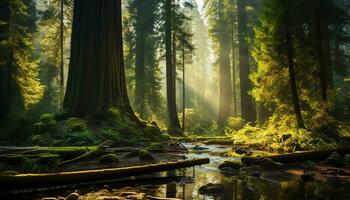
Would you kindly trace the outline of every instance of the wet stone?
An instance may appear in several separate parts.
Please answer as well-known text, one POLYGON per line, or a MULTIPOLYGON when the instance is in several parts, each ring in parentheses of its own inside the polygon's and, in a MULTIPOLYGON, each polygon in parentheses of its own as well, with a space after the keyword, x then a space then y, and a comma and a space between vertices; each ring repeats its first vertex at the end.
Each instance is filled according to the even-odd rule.
POLYGON ((74 192, 70 194, 66 197, 66 200, 78 200, 80 196, 77 192, 74 192))
POLYGON ((220 196, 224 194, 225 193, 224 188, 222 184, 214 184, 210 183, 206 185, 199 188, 199 194, 203 195, 212 196, 220 196))

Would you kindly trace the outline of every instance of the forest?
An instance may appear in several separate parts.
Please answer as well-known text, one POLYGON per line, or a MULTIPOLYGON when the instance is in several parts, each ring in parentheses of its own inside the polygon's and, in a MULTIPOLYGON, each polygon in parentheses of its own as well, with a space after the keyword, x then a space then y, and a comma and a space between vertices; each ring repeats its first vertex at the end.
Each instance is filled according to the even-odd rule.
POLYGON ((216 199, 230 200, 277 199, 350 199, 350 194, 346 192, 350 187, 350 0, 71 0, 0 0, 0 186, 0 199, 82 200, 139 199, 143 200, 216 199))

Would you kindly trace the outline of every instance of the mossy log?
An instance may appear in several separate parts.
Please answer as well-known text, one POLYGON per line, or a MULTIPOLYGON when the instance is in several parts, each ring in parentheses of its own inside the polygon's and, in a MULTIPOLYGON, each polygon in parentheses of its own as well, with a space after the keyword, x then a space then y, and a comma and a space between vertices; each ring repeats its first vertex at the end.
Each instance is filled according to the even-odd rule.
POLYGON ((275 162, 287 163, 296 162, 302 162, 310 160, 324 160, 328 157, 334 152, 336 152, 340 154, 345 154, 350 153, 350 147, 346 147, 348 148, 342 148, 325 150, 313 151, 296 153, 286 154, 277 155, 262 157, 245 157, 241 158, 242 163, 246 166, 252 165, 259 164, 262 159, 264 158, 268 158, 274 161, 275 162))
POLYGON ((121 168, 115 168, 95 170, 78 171, 70 172, 51 173, 43 174, 22 174, 11 176, 0 176, 0 185, 5 186, 1 189, 17 188, 41 186, 47 186, 64 185, 84 182, 84 183, 96 181, 122 178, 160 172, 173 170, 176 169, 186 168, 198 165, 208 164, 211 161, 207 158, 201 158, 203 159, 183 160, 185 161, 167 162, 159 163, 140 166, 136 166, 121 168))

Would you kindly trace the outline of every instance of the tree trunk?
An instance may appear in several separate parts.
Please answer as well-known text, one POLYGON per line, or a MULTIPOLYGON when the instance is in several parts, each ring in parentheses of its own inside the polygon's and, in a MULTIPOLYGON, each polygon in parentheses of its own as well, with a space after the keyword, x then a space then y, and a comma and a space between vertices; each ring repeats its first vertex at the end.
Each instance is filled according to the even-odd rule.
MULTIPOLYGON (((299 101, 295 77, 294 60, 293 62, 294 56, 294 50, 292 38, 289 27, 288 16, 286 15, 285 23, 286 39, 287 56, 288 60, 288 64, 289 74, 291 89, 292 99, 293 105, 298 127, 301 128, 305 128, 302 117, 299 101)), ((286 9, 288 9, 287 6, 286 9)))
POLYGON ((74 10, 71 49, 67 88, 64 103, 64 107, 71 115, 83 117, 89 115, 97 115, 104 114, 107 109, 111 107, 119 108, 135 120, 139 122, 132 111, 127 94, 125 79, 122 36, 121 1, 111 0, 106 0, 102 1, 96 0, 74 0, 74 10))
POLYGON ((143 21, 145 16, 143 12, 143 5, 144 5, 143 1, 138 1, 137 3, 136 30, 136 50, 135 83, 135 108, 138 113, 139 113, 141 118, 145 117, 144 116, 145 108, 145 89, 146 91, 145 84, 145 47, 144 49, 145 44, 145 40, 144 25, 143 21))
POLYGON ((326 103, 328 100, 327 89, 328 91, 327 81, 327 77, 325 63, 324 53, 322 32, 322 28, 319 10, 319 8, 317 8, 317 2, 314 3, 315 15, 315 22, 316 26, 317 42, 318 61, 319 63, 319 77, 321 85, 321 91, 322 101, 326 103))
POLYGON ((219 85, 219 105, 218 126, 220 127, 224 127, 226 123, 228 118, 232 115, 233 107, 232 109, 233 104, 232 99, 232 88, 231 84, 232 82, 231 77, 230 58, 229 43, 226 41, 221 39, 219 42, 219 85))
POLYGON ((173 55, 172 48, 172 0, 166 0, 165 13, 166 17, 165 28, 165 34, 166 56, 166 73, 167 91, 167 95, 168 113, 169 117, 168 132, 171 134, 181 134, 181 129, 179 120, 177 115, 176 104, 176 95, 175 72, 176 72, 175 65, 177 63, 173 63, 173 55))
POLYGON ((64 87, 64 0, 61 0, 60 3, 60 40, 60 49, 61 53, 60 74, 60 106, 63 106, 64 87))
POLYGON ((236 68, 235 51, 235 41, 234 28, 232 24, 232 46, 231 50, 232 58, 231 56, 232 62, 232 82, 233 100, 233 115, 236 117, 238 114, 238 110, 237 112, 238 106, 237 102, 236 85, 236 68))
POLYGON ((247 122, 256 122, 256 109, 253 100, 252 96, 249 95, 249 91, 253 88, 249 77, 250 73, 248 45, 246 40, 247 34, 247 21, 246 4, 246 0, 237 0, 238 18, 238 28, 239 50, 239 54, 240 76, 241 98, 241 108, 242 118, 247 122))
MULTIPOLYGON (((9 56, 11 51, 7 48, 5 52, 1 52, 1 59, 0 61, 4 63, 0 65, 0 119, 2 119, 6 117, 8 113, 9 109, 10 101, 10 86, 11 80, 10 65, 9 60, 11 56, 9 56)), ((10 37, 9 28, 11 12, 9 0, 5 0, 0 3, 0 20, 8 24, 0 26, 0 40, 1 42, 6 41, 8 41, 7 47, 10 43, 10 37)))

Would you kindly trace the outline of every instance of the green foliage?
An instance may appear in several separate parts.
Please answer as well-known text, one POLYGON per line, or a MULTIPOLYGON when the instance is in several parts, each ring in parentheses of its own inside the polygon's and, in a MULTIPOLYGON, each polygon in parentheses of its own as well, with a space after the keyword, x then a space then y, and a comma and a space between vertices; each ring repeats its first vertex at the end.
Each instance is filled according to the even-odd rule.
POLYGON ((258 126, 252 126, 248 124, 241 129, 237 131, 228 129, 226 131, 227 136, 232 137, 235 145, 246 146, 254 149, 258 149, 273 152, 291 152, 304 150, 327 149, 335 148, 345 146, 346 143, 338 142, 324 134, 316 134, 312 132, 302 129, 291 129, 286 126, 276 127, 267 127, 263 128, 258 126))
MULTIPOLYGON (((50 135, 48 134, 53 133, 56 131, 57 127, 57 123, 53 114, 44 114, 40 117, 40 121, 34 124, 35 130, 35 134, 37 134, 32 137, 34 137, 37 135, 41 135, 45 134, 50 135)), ((38 136, 36 139, 36 140, 40 140, 38 136)), ((41 138, 45 138, 43 137, 41 137, 41 138)))
POLYGON ((65 123, 71 132, 82 132, 86 130, 88 126, 87 123, 87 121, 79 118, 70 118, 66 120, 65 123))
MULTIPOLYGON (((282 1, 274 0, 270 1, 263 1, 262 7, 259 18, 259 24, 254 27, 254 48, 252 54, 258 66, 257 71, 250 76, 254 86, 252 93, 256 101, 265 106, 273 115, 269 121, 269 125, 281 126, 295 128, 296 124, 290 86, 285 38, 286 36, 285 31, 287 27, 291 33, 294 53, 295 75, 300 104, 305 122, 306 126, 311 129, 319 129, 335 122, 329 112, 334 109, 335 94, 334 90, 329 89, 328 94, 329 98, 327 103, 322 102, 320 96, 321 92, 319 71, 320 70, 318 52, 318 43, 323 41, 317 41, 317 28, 315 24, 315 10, 319 9, 323 11, 320 14, 322 26, 322 33, 325 40, 329 37, 333 37, 337 40, 341 39, 344 35, 343 31, 337 29, 333 34, 329 27, 341 27, 347 17, 343 9, 333 1, 327 0, 314 4, 313 1, 282 1), (286 25, 287 18, 289 23, 286 25)), ((329 69, 330 67, 326 60, 329 59, 330 50, 325 41, 324 46, 325 56, 323 61, 329 69)), ((332 77, 332 71, 327 71, 327 76, 332 77)), ((333 84, 328 79, 329 85, 333 84)))
POLYGON ((242 128, 244 123, 243 119, 239 117, 230 117, 230 119, 229 117, 227 121, 227 125, 226 127, 230 129, 238 130, 242 128))

